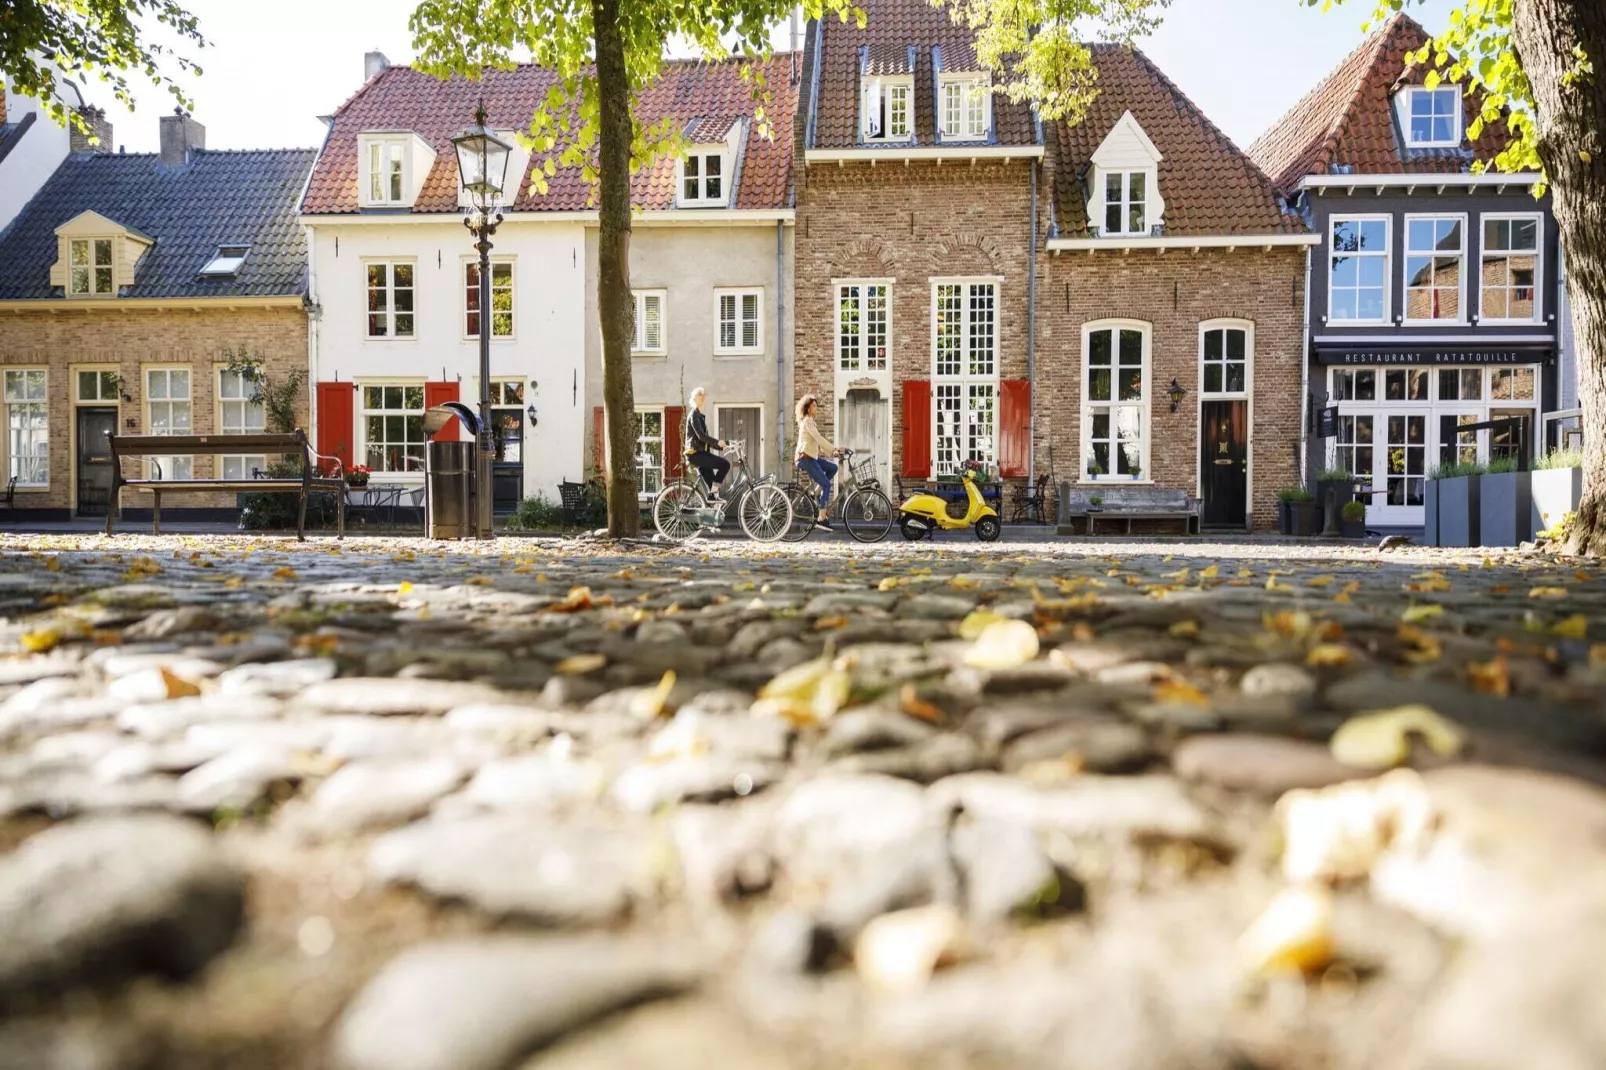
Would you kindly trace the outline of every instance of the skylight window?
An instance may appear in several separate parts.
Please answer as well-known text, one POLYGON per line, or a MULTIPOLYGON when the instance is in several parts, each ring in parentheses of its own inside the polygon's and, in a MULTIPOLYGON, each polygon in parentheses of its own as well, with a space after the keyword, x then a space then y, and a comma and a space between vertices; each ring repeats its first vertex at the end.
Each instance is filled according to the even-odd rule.
POLYGON ((215 255, 202 269, 200 274, 205 277, 228 277, 237 275, 249 250, 249 246, 241 245, 225 245, 219 247, 215 255))

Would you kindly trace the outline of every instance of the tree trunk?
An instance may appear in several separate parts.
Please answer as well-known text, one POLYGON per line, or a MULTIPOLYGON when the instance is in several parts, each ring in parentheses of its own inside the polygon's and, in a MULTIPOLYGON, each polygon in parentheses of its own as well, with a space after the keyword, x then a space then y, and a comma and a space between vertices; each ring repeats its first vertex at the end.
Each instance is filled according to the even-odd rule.
POLYGON ((1606 141, 1606 4, 1598 0, 1517 0, 1513 14, 1512 39, 1517 58, 1530 81, 1534 103, 1538 153, 1550 184, 1568 277, 1574 323, 1584 444, 1583 499, 1566 543, 1568 552, 1606 555, 1606 197, 1606 141), (1575 47, 1594 62, 1594 73, 1565 84, 1564 77, 1575 67, 1575 47))
POLYGON ((601 323, 604 382, 603 392, 609 457, 607 467, 608 533, 615 538, 639 533, 640 511, 637 496, 636 439, 630 347, 634 329, 634 304, 630 286, 629 265, 631 221, 629 164, 633 132, 628 79, 618 0, 592 0, 599 113, 599 184, 598 299, 601 323))

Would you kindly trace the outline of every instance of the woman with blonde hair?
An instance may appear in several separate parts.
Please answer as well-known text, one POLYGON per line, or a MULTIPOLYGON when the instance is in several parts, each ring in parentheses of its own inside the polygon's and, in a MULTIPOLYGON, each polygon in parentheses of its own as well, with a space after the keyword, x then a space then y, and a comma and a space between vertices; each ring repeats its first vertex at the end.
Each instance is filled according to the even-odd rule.
POLYGON ((690 416, 686 423, 684 455, 698 470, 710 489, 710 498, 717 501, 721 483, 729 471, 730 463, 713 451, 726 449, 727 443, 714 437, 709 433, 704 409, 706 402, 706 390, 700 386, 693 390, 689 398, 690 416))
POLYGON ((795 413, 798 429, 798 442, 795 455, 796 465, 820 487, 818 516, 815 521, 815 526, 831 531, 829 508, 831 497, 832 481, 839 468, 829 457, 840 455, 840 449, 820 434, 813 415, 819 401, 815 395, 809 394, 798 400, 795 413))

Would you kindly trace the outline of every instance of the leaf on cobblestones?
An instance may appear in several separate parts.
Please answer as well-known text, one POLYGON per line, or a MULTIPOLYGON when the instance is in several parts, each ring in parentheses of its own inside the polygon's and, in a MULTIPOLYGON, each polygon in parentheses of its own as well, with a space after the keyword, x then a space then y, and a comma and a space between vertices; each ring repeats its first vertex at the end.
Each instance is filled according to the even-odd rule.
POLYGON ((1589 654, 1589 664, 1595 668, 1606 668, 1606 643, 1596 643, 1591 646, 1589 654))
POLYGON ((1509 697, 1511 690, 1509 663, 1507 658, 1501 655, 1487 662, 1469 662, 1466 667, 1468 679, 1475 691, 1503 698, 1509 697))
POLYGON ((1152 696, 1158 702, 1206 706, 1210 704, 1208 697, 1194 685, 1180 680, 1163 680, 1152 687, 1152 696))
POLYGON ((960 622, 958 635, 963 639, 973 641, 991 624, 1005 620, 1006 618, 990 610, 978 609, 972 611, 960 622))
POLYGON ((1413 704, 1395 708, 1356 715, 1345 722, 1332 737, 1330 744, 1332 756, 1343 764, 1370 769, 1387 769, 1402 764, 1409 758, 1412 737, 1420 737, 1435 753, 1451 757, 1461 750, 1464 735, 1457 726, 1426 705, 1413 704))
POLYGON ((1239 942, 1239 951, 1245 971, 1259 976, 1308 975, 1324 969, 1332 960, 1334 952, 1333 918, 1334 910, 1332 894, 1317 884, 1283 889, 1244 933, 1239 942))
POLYGON ((1168 633, 1171 637, 1181 639, 1196 639, 1200 633, 1200 626, 1197 620, 1185 619, 1174 623, 1168 628, 1168 633))
POLYGON ((71 596, 64 593, 59 592, 50 595, 40 600, 40 604, 44 606, 59 606, 64 605, 71 601, 71 596))
POLYGON ((1502 584, 1498 584, 1488 588, 1490 594, 1502 596, 1510 593, 1512 589, 1510 585, 1502 584))
POLYGON ((1444 606, 1436 604, 1427 603, 1425 604, 1412 604, 1402 611, 1401 620, 1409 624, 1419 623, 1425 620, 1440 616, 1444 613, 1444 606))
POLYGON ((403 581, 398 585, 397 592, 398 595, 403 596, 410 594, 414 588, 413 582, 408 581, 403 581))
POLYGON ((1342 667, 1350 664, 1352 657, 1350 649, 1340 644, 1322 643, 1311 648, 1306 657, 1306 665, 1312 667, 1342 667))
POLYGON ((493 585, 493 580, 489 577, 481 575, 471 577, 465 581, 467 585, 471 586, 488 587, 493 585))
POLYGON ((876 589, 881 592, 888 592, 893 590, 899 585, 900 581, 897 577, 889 577, 882 578, 876 589))
POLYGON ((1262 624, 1265 629, 1283 637, 1301 640, 1307 639, 1315 633, 1319 622, 1307 612, 1282 610, 1274 613, 1262 612, 1262 624))
POLYGON ((1162 578, 1178 580, 1184 583, 1190 576, 1192 569, 1185 567, 1181 569, 1173 572, 1162 574, 1162 578))
POLYGON ((762 687, 752 708, 754 715, 780 717, 800 727, 819 724, 833 717, 848 701, 851 683, 848 673, 835 666, 829 657, 821 657, 783 671, 762 687))
POLYGON ((1569 639, 1582 640, 1586 638, 1588 630, 1588 618, 1583 614, 1574 614, 1554 624, 1551 629, 1552 633, 1569 639))
POLYGON ((838 616, 826 616, 818 619, 813 626, 816 631, 836 630, 847 626, 850 622, 846 617, 838 616))
POLYGON ((1582 570, 1577 570, 1574 574, 1574 579, 1579 582, 1589 582, 1591 578, 1590 574, 1582 570))
POLYGON ((23 649, 31 653, 47 653, 58 645, 62 637, 58 630, 53 628, 26 632, 21 635, 20 640, 23 649))
POLYGON ((1265 585, 1265 589, 1269 591, 1290 591, 1294 589, 1291 584, 1279 583, 1276 574, 1272 574, 1268 578, 1265 585))
POLYGON ((899 693, 900 707, 904 713, 919 720, 940 724, 946 720, 945 714, 939 707, 920 697, 917 687, 912 681, 904 684, 899 693))
POLYGON ((583 586, 575 586, 570 589, 564 599, 548 608, 550 612, 569 613, 591 609, 595 603, 589 587, 583 586))
POLYGON ((1306 586, 1314 588, 1324 588, 1330 585, 1336 581, 1336 577, 1330 574, 1324 574, 1309 578, 1306 582, 1306 586))
POLYGON ((1442 655, 1442 645, 1436 636, 1410 625, 1402 624, 1397 627, 1397 636, 1405 646, 1401 653, 1402 659, 1411 664, 1425 664, 1437 661, 1442 655))
POLYGON ((1199 572, 1199 578, 1202 580, 1208 580, 1217 578, 1221 572, 1218 564, 1212 564, 1199 572))
POLYGON ((1529 591, 1529 598, 1542 598, 1557 599, 1567 597, 1567 592, 1565 588, 1553 586, 1534 586, 1529 591))
POLYGON ((59 572, 61 569, 59 558, 55 557, 50 557, 46 559, 45 570, 51 572, 59 572))
POLYGON ((1254 572, 1248 568, 1241 568, 1237 574, 1238 578, 1245 579, 1249 579, 1254 577, 1254 572))
POLYGON ((299 578, 296 570, 286 565, 279 568, 273 572, 272 577, 277 580, 286 581, 294 580, 299 578))
POLYGON ((1417 582, 1405 585, 1406 590, 1415 593, 1431 593, 1451 590, 1453 586, 1449 580, 1439 576, 1433 576, 1417 582))
POLYGON ((313 656, 328 657, 335 653, 339 645, 337 636, 332 635, 306 634, 297 637, 293 645, 298 652, 313 656))
POLYGON ((416 560, 416 553, 409 550, 397 553, 391 559, 393 563, 409 563, 416 560))
POLYGON ((1480 568, 1484 570, 1494 570, 1496 567, 1491 557, 1485 556, 1481 563, 1480 568))
POLYGON ((675 684, 677 677, 674 670, 666 670, 658 683, 650 690, 644 690, 634 696, 630 704, 630 711, 632 715, 643 720, 652 720, 664 715, 666 711, 666 704, 675 684))
POLYGON ((230 589, 236 589, 242 586, 244 582, 243 577, 233 576, 224 581, 225 588, 230 589))
POLYGON ((1009 669, 1029 663, 1036 658, 1039 651, 1039 641, 1036 629, 1029 623, 1017 619, 992 622, 984 628, 964 658, 965 664, 979 669, 1009 669))
POLYGON ((977 589, 982 585, 968 576, 962 575, 956 575, 948 581, 950 586, 956 589, 967 590, 977 589))
POLYGON ((560 660, 554 667, 555 672, 562 675, 581 675, 593 672, 607 665, 607 659, 603 654, 589 653, 570 656, 560 660))
POLYGON ((201 689, 196 683, 179 676, 164 668, 158 668, 158 672, 168 699, 173 699, 197 696, 201 694, 201 689))

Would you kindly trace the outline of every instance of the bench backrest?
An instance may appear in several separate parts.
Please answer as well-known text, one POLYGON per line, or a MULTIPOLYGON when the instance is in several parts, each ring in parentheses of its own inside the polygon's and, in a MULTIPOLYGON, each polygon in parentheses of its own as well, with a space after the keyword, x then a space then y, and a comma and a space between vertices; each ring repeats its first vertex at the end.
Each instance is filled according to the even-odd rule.
POLYGON ((1194 508, 1195 501, 1185 489, 1152 486, 1124 486, 1117 483, 1093 488, 1061 484, 1061 497, 1065 509, 1071 512, 1085 511, 1094 495, 1102 498, 1101 509, 1110 512, 1133 511, 1161 511, 1184 512, 1194 508))
POLYGON ((306 454, 307 441, 304 431, 298 430, 288 434, 271 433, 157 436, 108 434, 108 442, 113 456, 163 456, 219 453, 306 454))

